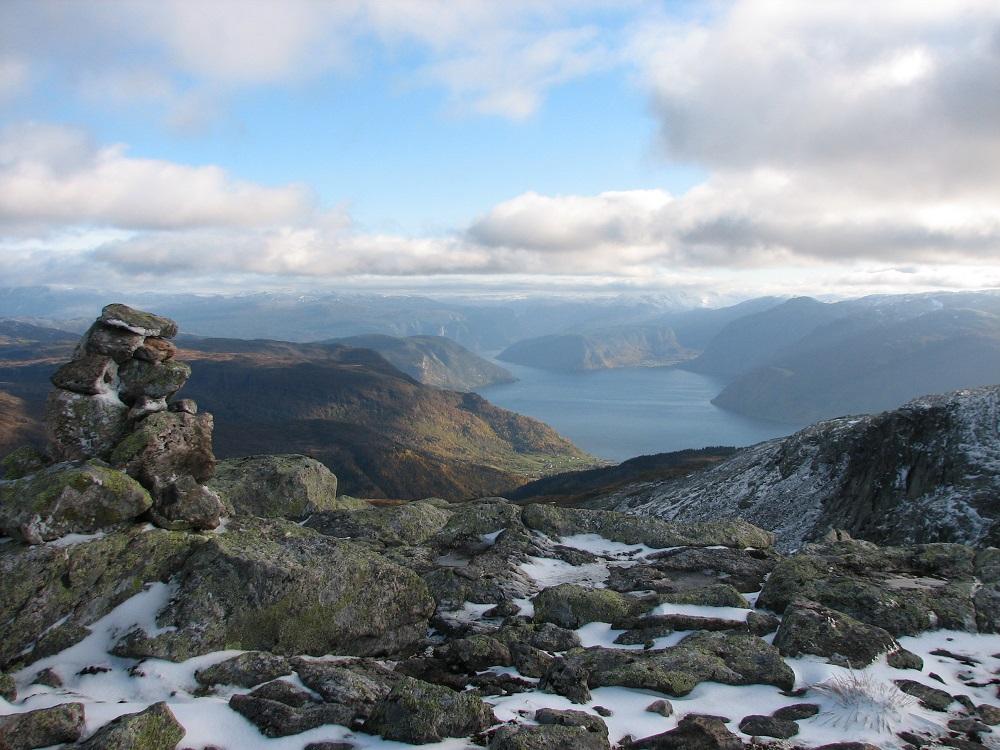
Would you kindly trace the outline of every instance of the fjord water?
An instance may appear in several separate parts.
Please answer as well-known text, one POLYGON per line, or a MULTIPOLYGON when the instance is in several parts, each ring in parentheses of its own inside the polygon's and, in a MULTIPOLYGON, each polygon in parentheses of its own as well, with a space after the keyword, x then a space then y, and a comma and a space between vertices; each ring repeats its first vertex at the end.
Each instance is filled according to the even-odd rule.
POLYGON ((574 373, 548 371, 498 361, 517 378, 519 382, 489 386, 476 391, 496 405, 544 421, 581 448, 601 458, 618 462, 634 456, 710 446, 744 446, 795 432, 796 426, 748 418, 716 407, 710 402, 722 389, 723 383, 715 378, 675 368, 626 368, 574 373))

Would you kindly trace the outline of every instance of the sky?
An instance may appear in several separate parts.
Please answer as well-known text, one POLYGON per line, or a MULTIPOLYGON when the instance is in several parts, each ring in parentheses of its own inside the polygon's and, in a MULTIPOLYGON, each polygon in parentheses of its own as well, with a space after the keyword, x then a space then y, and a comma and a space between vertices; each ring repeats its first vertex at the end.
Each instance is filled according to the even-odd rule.
POLYGON ((0 286, 45 284, 156 291, 361 290, 429 292, 680 292, 736 298, 775 293, 853 296, 870 293, 1000 287, 1000 4, 994 0, 775 1, 494 0, 114 0, 4 0, 0 10, 0 286))

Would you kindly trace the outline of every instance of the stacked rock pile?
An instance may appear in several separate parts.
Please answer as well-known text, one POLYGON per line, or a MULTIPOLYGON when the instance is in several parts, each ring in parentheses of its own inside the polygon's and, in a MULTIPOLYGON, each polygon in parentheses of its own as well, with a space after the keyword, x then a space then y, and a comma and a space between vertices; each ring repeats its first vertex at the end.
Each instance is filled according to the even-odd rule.
POLYGON ((174 529, 208 529, 218 526, 223 505, 216 494, 202 484, 213 476, 216 461, 212 450, 213 419, 209 413, 197 414, 197 405, 189 399, 171 400, 191 375, 190 366, 175 359, 176 346, 169 340, 178 334, 178 325, 170 319, 118 304, 105 306, 101 315, 82 338, 71 361, 59 368, 51 378, 55 388, 47 401, 46 422, 51 458, 58 462, 98 459, 126 472, 152 495, 151 519, 159 526, 174 529))

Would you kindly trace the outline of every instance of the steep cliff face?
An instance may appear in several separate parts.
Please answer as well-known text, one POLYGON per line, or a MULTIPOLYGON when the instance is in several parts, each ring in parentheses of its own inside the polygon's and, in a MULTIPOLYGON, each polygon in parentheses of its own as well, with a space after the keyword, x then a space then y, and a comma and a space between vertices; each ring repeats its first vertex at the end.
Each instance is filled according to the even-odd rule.
POLYGON ((632 485, 606 497, 603 504, 632 512, 672 519, 694 520, 736 515, 775 532, 782 547, 793 548, 823 535, 830 528, 844 529, 856 536, 878 542, 949 541, 996 544, 1000 529, 1000 385, 916 399, 896 410, 863 417, 849 417, 817 423, 791 436, 756 445, 706 471, 676 480, 632 485))

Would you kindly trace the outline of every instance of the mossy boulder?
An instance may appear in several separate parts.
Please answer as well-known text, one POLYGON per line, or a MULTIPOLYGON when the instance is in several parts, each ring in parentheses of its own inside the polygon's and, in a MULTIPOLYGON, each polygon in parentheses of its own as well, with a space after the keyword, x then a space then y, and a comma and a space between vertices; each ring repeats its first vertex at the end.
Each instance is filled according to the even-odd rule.
POLYGON ((94 540, 64 548, 42 545, 27 547, 9 544, 0 546, 0 620, 3 624, 3 637, 0 641, 0 668, 24 665, 73 645, 89 633, 86 627, 132 596, 142 591, 145 583, 168 580, 180 568, 192 549, 203 543, 203 538, 188 534, 132 527, 94 540))
POLYGON ((812 602, 801 600, 790 605, 776 634, 773 643, 783 656, 796 656, 807 654, 829 657, 834 663, 855 668, 865 667, 884 653, 897 650, 900 644, 884 629, 864 623, 848 615, 812 602))
POLYGON ((434 604, 421 578, 358 543, 327 537, 282 519, 232 519, 225 534, 214 537, 191 555, 178 577, 178 594, 157 617, 159 626, 173 628, 152 638, 140 630, 127 634, 114 650, 121 655, 182 660, 201 654, 224 649, 262 650, 285 655, 304 654, 388 655, 404 651, 423 639, 434 604))
POLYGON ((0 717, 0 748, 7 750, 27 750, 74 742, 82 735, 85 727, 84 705, 80 703, 67 703, 48 708, 44 708, 0 717))
POLYGON ((205 482, 213 476, 216 462, 212 448, 212 436, 214 421, 210 414, 204 413, 195 415, 173 412, 157 412, 147 417, 123 440, 115 446, 109 460, 112 465, 122 468, 148 488, 154 491, 156 486, 169 484, 170 478, 185 474, 190 475, 198 482, 205 482))
POLYGON ((707 547, 711 546, 768 548, 773 545, 774 535, 739 518, 699 523, 680 523, 668 522, 646 516, 635 516, 613 511, 579 509, 543 504, 533 504, 525 507, 522 514, 523 523, 530 528, 557 537, 583 533, 595 533, 611 540, 629 544, 643 544, 658 549, 681 546, 707 547))
POLYGON ((89 738, 80 745, 81 750, 173 750, 185 735, 185 731, 165 702, 159 702, 140 712, 122 715, 99 729, 89 738))
POLYGON ((661 602, 689 605, 696 605, 718 607, 749 608, 747 600, 732 586, 721 583, 679 591, 662 593, 657 596, 661 602))
POLYGON ((973 552, 963 545, 921 545, 879 548, 869 543, 843 542, 833 545, 810 545, 806 553, 795 555, 779 562, 763 587, 757 606, 781 613, 796 599, 807 599, 851 616, 862 622, 882 628, 894 636, 915 635, 930 629, 943 628, 973 631, 977 630, 977 615, 974 597, 978 585, 972 575, 973 552))
POLYGON ((17 696, 17 690, 16 683, 12 675, 0 671, 0 698, 10 702, 16 701, 17 696))
POLYGON ((541 687, 578 701, 595 687, 616 686, 652 690, 674 696, 685 696, 701 682, 712 681, 730 685, 766 684, 790 690, 795 681, 794 673, 783 661, 777 649, 760 638, 749 634, 727 631, 723 632, 697 632, 687 637, 675 646, 665 649, 638 651, 602 648, 577 649, 566 653, 542 679, 541 687), (566 680, 566 674, 573 675, 578 685, 566 680))
POLYGON ((45 422, 50 451, 54 460, 60 461, 96 458, 107 459, 114 448, 128 431, 128 407, 113 393, 104 393, 97 395, 86 395, 56 388, 50 394, 46 405, 45 422))
POLYGON ((199 685, 210 687, 220 684, 250 688, 292 673, 292 668, 288 659, 282 656, 260 651, 249 651, 195 672, 195 678, 199 685))
POLYGON ((350 507, 369 507, 359 501, 337 501, 337 478, 325 465, 310 457, 294 454, 282 455, 261 455, 229 459, 219 462, 209 485, 222 499, 229 515, 243 515, 300 520, 318 511, 350 507))
POLYGON ((500 728, 490 741, 489 750, 608 750, 610 746, 606 727, 603 733, 589 729, 582 725, 545 724, 540 726, 506 725, 500 728))
POLYGON ((36 472, 47 466, 50 462, 46 456, 32 446, 20 446, 0 460, 0 478, 8 480, 19 479, 36 472))
POLYGON ((452 505, 448 508, 453 513, 433 541, 436 546, 451 548, 463 548, 472 552, 487 546, 483 536, 499 531, 514 528, 524 529, 521 520, 521 508, 501 498, 485 498, 476 501, 452 505))
POLYGON ((438 532, 447 522, 450 516, 448 512, 432 504, 415 501, 406 504, 374 507, 366 503, 364 509, 324 511, 313 514, 304 525, 326 535, 338 537, 376 540, 388 545, 419 545, 424 543, 438 532))
POLYGON ((152 362, 136 359, 131 359, 120 367, 118 373, 121 384, 121 392, 126 402, 131 403, 143 398, 152 399, 164 399, 173 396, 187 381, 191 375, 191 367, 185 363, 177 360, 169 360, 161 362, 152 362))
POLYGON ((151 507, 152 500, 148 492, 136 481, 124 473, 95 461, 57 464, 21 479, 0 482, 0 530, 31 545, 73 533, 88 534, 136 518, 151 507))
POLYGON ((591 622, 615 622, 629 618, 651 608, 652 604, 608 589, 597 589, 574 584, 562 584, 542 590, 533 600, 535 611, 534 618, 535 622, 547 622, 569 629, 575 629, 591 622))
POLYGON ((168 318, 133 308, 123 304, 115 303, 103 307, 101 315, 98 319, 98 323, 114 328, 123 329, 144 337, 155 336, 155 337, 172 338, 178 334, 178 328, 177 323, 168 318))
POLYGON ((466 737, 483 731, 495 722, 491 708, 472 692, 459 693, 449 689, 405 676, 376 706, 364 729, 386 739, 415 744, 423 744, 440 741, 447 737, 466 737))

